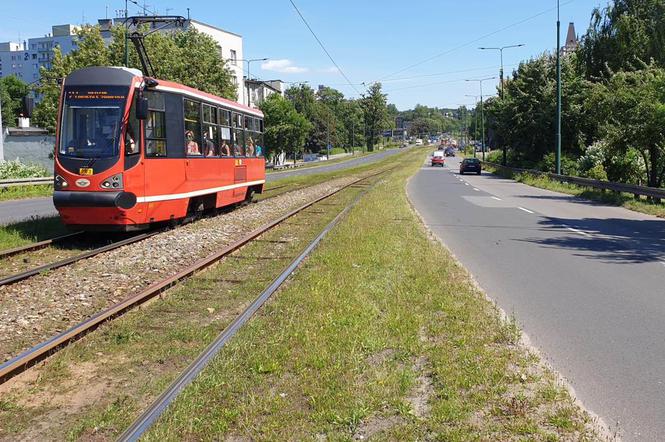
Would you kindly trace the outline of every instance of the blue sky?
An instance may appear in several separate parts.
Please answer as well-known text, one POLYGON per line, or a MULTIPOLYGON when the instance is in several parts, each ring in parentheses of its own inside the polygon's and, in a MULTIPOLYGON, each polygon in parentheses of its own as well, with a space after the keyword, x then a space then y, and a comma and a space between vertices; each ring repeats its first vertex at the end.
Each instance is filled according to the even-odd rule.
MULTIPOLYGON (((401 110, 411 108, 418 103, 430 106, 449 107, 473 103, 466 94, 478 95, 478 83, 463 82, 467 78, 498 77, 499 53, 477 50, 478 46, 499 46, 522 43, 527 46, 504 51, 504 65, 507 73, 521 61, 553 49, 556 43, 556 0, 413 0, 409 2, 390 0, 339 0, 331 1, 293 0, 343 71, 359 91, 363 90, 362 82, 382 81, 389 100, 401 110)), ((320 84, 331 85, 351 97, 359 95, 337 71, 302 22, 288 0, 263 0, 224 2, 217 0, 191 0, 186 3, 174 0, 146 0, 147 8, 163 13, 187 15, 187 5, 192 18, 241 34, 244 38, 245 58, 271 58, 261 68, 259 63, 251 64, 252 75, 265 79, 278 78, 288 82, 308 81, 314 87, 320 84)), ((124 9, 124 1, 112 0, 101 1, 79 0, 56 2, 45 0, 3 0, 0 9, 0 41, 24 39, 45 35, 53 24, 92 22, 105 16, 114 17, 116 9, 124 9)), ((593 7, 606 5, 609 0, 561 0, 562 41, 569 22, 574 22, 579 36, 587 29, 593 7)), ((485 83, 484 92, 494 93, 497 80, 485 83)), ((138 14, 139 8, 130 4, 130 14, 138 14)))

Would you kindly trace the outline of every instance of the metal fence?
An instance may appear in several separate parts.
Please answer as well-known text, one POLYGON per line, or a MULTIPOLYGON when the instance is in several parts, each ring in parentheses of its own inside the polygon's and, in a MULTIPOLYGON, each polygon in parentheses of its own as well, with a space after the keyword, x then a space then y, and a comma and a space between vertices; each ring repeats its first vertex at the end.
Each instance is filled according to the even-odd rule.
POLYGON ((665 189, 605 181, 573 176, 561 175, 530 169, 524 169, 509 167, 494 163, 486 162, 482 162, 484 166, 489 166, 493 168, 502 170, 513 173, 525 173, 537 176, 543 176, 558 181, 595 189, 620 193, 628 193, 632 194, 638 199, 642 196, 650 197, 658 201, 665 198, 665 189))
POLYGON ((47 185, 53 183, 53 177, 41 177, 39 178, 22 178, 12 179, 0 180, 0 189, 5 188, 18 186, 39 185, 47 185))

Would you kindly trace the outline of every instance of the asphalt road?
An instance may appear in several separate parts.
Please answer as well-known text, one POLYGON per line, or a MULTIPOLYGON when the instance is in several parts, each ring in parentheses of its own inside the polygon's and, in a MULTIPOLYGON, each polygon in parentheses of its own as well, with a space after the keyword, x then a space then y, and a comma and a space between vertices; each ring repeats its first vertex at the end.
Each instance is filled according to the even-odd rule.
POLYGON ((613 428, 618 427, 625 440, 663 440, 665 433, 665 220, 619 208, 600 205, 566 195, 535 188, 487 174, 458 176, 459 159, 447 158, 447 168, 423 167, 408 183, 409 196, 431 230, 446 244, 486 291, 508 315, 514 314, 531 341, 572 385, 581 401, 613 428))
MULTIPOLYGON (((0 202, 0 225, 8 224, 21 221, 33 217, 44 217, 57 216, 57 212, 50 197, 36 198, 0 202)), ((266 181, 270 182, 294 176, 314 174, 344 169, 377 161, 401 151, 398 149, 390 149, 381 151, 375 154, 361 157, 329 165, 324 165, 317 167, 311 167, 270 173, 266 174, 266 181)))

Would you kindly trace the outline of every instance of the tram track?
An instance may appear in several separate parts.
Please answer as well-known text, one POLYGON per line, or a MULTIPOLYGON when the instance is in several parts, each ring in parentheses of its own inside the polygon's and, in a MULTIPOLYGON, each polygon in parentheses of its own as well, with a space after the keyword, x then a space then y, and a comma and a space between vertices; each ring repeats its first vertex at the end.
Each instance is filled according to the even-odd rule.
MULTIPOLYGON (((52 354, 59 349, 76 340, 93 330, 103 323, 119 316, 125 312, 153 298, 168 289, 215 263, 299 213, 303 212, 316 204, 322 204, 326 200, 342 191, 378 175, 382 174, 392 169, 387 169, 356 179, 285 214, 255 229, 241 238, 224 247, 220 250, 197 261, 191 265, 164 279, 155 282, 144 289, 113 305, 89 317, 76 325, 45 340, 0 365, 0 383, 3 383, 52 354)), ((160 232, 153 232, 152 235, 160 232)))
MULTIPOLYGON (((144 240, 168 229, 161 228, 156 230, 140 234, 99 247, 89 250, 85 252, 50 262, 18 272, 6 275, 0 274, 0 287, 24 280, 40 273, 56 269, 96 255, 144 240)), ((74 232, 68 234, 10 249, 2 251, 0 251, 0 261, 10 259, 17 259, 21 255, 46 249, 69 240, 80 238, 85 235, 85 232, 74 232)), ((270 193, 267 197, 259 200, 264 201, 288 192, 306 189, 308 186, 301 186, 291 187, 287 185, 281 185, 265 189, 263 193, 270 193), (276 191, 282 189, 287 189, 275 194, 271 193, 276 191)), ((29 262, 30 258, 26 257, 23 261, 29 262)))

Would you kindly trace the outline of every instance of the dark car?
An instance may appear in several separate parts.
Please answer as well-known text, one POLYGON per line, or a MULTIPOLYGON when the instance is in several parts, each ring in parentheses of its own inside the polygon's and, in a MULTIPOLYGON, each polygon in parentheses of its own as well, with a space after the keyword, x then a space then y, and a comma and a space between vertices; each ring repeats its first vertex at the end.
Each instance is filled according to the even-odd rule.
POLYGON ((460 164, 459 173, 463 175, 464 173, 469 172, 474 172, 479 175, 481 174, 481 165, 480 161, 476 158, 465 158, 460 164))

